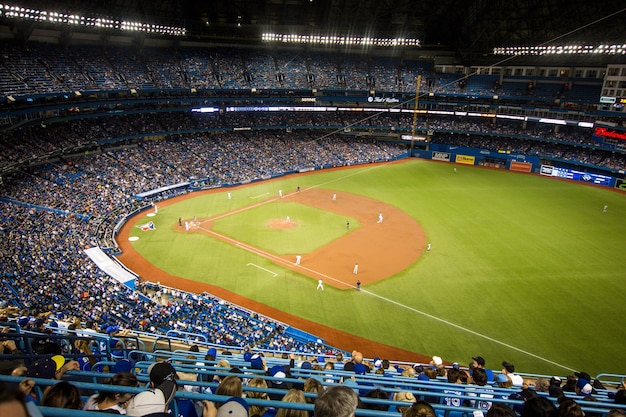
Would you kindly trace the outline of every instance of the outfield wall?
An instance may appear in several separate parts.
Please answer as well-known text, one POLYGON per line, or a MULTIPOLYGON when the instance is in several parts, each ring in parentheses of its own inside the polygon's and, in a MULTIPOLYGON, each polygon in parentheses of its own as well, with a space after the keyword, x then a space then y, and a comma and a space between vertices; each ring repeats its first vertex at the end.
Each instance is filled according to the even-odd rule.
POLYGON ((541 175, 598 185, 615 188, 622 191, 626 191, 626 180, 606 175, 597 174, 561 167, 543 164, 539 157, 502 152, 497 152, 481 149, 439 144, 431 144, 430 150, 417 149, 413 150, 412 156, 439 161, 465 165, 483 166, 520 172, 535 173, 541 175))

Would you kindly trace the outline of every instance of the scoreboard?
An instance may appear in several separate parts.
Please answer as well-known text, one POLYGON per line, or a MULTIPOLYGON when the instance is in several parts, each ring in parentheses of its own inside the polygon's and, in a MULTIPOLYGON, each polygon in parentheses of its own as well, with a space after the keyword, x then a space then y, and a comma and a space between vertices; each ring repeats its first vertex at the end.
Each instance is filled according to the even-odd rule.
POLYGON ((612 177, 608 176, 579 171, 546 165, 542 165, 540 173, 543 175, 590 183, 599 185, 610 186, 611 184, 612 177))

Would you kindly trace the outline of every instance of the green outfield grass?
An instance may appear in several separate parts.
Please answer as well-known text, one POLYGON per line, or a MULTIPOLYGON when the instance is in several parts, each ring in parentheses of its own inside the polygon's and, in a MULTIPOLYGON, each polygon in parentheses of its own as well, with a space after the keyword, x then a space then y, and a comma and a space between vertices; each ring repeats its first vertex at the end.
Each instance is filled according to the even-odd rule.
MULTIPOLYGON (((626 287, 626 263, 622 257, 626 242, 626 195, 599 188, 539 176, 456 165, 456 174, 451 164, 412 159, 402 164, 361 166, 353 169, 289 176, 278 181, 260 182, 243 189, 232 190, 232 200, 226 198, 226 191, 194 198, 162 209, 152 219, 158 228, 153 232, 132 231, 141 238, 132 245, 157 266, 173 274, 217 285, 271 306, 350 333, 409 350, 467 364, 475 354, 485 356, 488 367, 499 369, 501 360, 513 362, 519 371, 561 375, 579 369, 594 374, 603 372, 626 373, 626 355, 622 325, 626 287), (202 234, 186 234, 173 230, 179 217, 212 217, 277 196, 278 188, 290 193, 299 185, 305 193, 308 186, 360 194, 396 206, 415 218, 422 226, 433 249, 405 271, 379 283, 366 286, 362 292, 338 290, 328 287, 324 293, 315 291, 315 281, 237 247, 202 234), (250 262, 279 274, 275 277, 261 269, 248 267, 250 262), (607 213, 601 212, 604 205, 610 206, 607 213)), ((238 217, 228 216, 219 221, 226 226, 238 217)), ((280 247, 273 250, 295 253, 299 250, 280 247)))

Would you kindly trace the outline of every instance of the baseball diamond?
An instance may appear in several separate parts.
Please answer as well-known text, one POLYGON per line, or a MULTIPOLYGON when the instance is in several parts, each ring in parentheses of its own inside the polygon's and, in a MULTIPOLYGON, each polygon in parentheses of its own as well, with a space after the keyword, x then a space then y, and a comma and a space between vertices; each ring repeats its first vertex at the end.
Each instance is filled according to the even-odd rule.
MULTIPOLYGON (((535 175, 456 165, 457 172, 447 163, 410 158, 399 162, 372 164, 293 175, 235 187, 202 191, 160 202, 154 231, 144 232, 132 225, 147 222, 143 213, 128 221, 117 239, 124 253, 118 259, 144 279, 195 292, 208 292, 321 337, 327 344, 348 350, 357 345, 370 355, 405 351, 401 357, 417 359, 433 351, 452 358, 468 344, 477 344, 482 352, 516 359, 516 363, 555 372, 569 365, 555 360, 563 351, 534 329, 545 314, 545 298, 550 300, 549 310, 564 336, 575 341, 580 323, 592 318, 578 317, 572 326, 567 325, 569 303, 591 275, 597 284, 595 293, 586 290, 587 297, 615 306, 617 291, 605 292, 601 289, 624 285, 615 279, 618 259, 610 255, 623 245, 622 224, 614 221, 624 203, 622 194, 597 187, 588 187, 535 175), (501 319, 513 313, 526 305, 526 331, 501 319), (178 218, 191 219, 196 215, 198 226, 187 231, 179 226, 178 218), (286 224, 286 214, 295 227, 281 230, 271 223, 286 224), (326 291, 315 291, 317 279, 322 279, 326 291), (572 257, 572 253, 591 255, 595 262, 589 263, 584 256, 572 257), (376 223, 380 212, 384 213, 384 223, 376 223), (297 253, 301 253, 301 265, 295 265, 297 253), (614 210, 602 213, 605 203, 614 210), (354 289, 360 279, 361 291, 354 289), (129 243, 128 237, 140 237, 129 243), (259 267, 245 267, 249 262, 259 267), (284 196, 278 197, 279 186, 284 196)), ((588 333, 605 342, 612 337, 599 327, 586 326, 588 333)), ((614 359, 598 356, 598 363, 614 359)))

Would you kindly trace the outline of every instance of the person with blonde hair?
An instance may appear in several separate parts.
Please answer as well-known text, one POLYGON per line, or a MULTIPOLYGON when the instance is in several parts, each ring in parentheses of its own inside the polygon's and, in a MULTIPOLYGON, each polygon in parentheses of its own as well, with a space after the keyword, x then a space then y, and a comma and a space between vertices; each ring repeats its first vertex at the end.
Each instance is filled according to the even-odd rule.
MULTIPOLYGON (((284 402, 299 403, 303 404, 306 403, 304 391, 296 389, 291 389, 283 396, 282 401, 284 402)), ((309 414, 307 410, 300 410, 288 408, 278 408, 277 410, 276 417, 309 417, 309 414)))
MULTIPOLYGON (((266 406, 255 405, 249 404, 249 417, 260 417, 264 415, 268 409, 266 406)), ((264 379, 259 377, 255 377, 250 380, 247 384, 247 388, 257 388, 268 389, 268 385, 264 379)), ((247 389, 246 394, 246 398, 266 400, 270 399, 268 394, 265 392, 247 389)))
MULTIPOLYGON (((394 394, 393 399, 395 401, 400 401, 410 403, 415 403, 416 399, 413 393, 406 391, 401 391, 403 392, 398 392, 394 394)), ((401 413, 403 414, 404 412, 410 408, 410 405, 405 406, 401 405, 396 405, 396 409, 401 413)))
POLYGON ((230 375, 221 380, 216 390, 215 394, 224 396, 233 397, 243 397, 243 393, 242 380, 238 376, 230 375))
POLYGON ((79 364, 81 370, 88 371, 95 365, 96 359, 93 353, 90 345, 90 341, 85 339, 79 339, 75 341, 75 346, 79 353, 77 360, 79 364))
MULTIPOLYGON (((318 396, 324 391, 324 387, 322 383, 318 380, 310 376, 305 382, 303 387, 305 393, 312 393, 318 396)), ((306 402, 313 404, 316 399, 311 397, 306 397, 306 402)))

